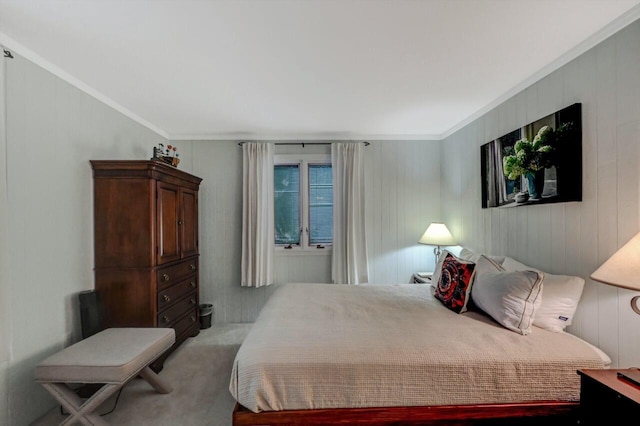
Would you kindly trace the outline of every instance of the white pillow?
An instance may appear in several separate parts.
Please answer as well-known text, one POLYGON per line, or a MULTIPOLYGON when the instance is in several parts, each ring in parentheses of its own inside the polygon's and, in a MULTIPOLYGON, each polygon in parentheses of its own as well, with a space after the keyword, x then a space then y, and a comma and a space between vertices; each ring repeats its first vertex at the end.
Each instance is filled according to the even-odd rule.
POLYGON ((575 276, 555 275, 545 273, 543 281, 544 289, 544 294, 541 305, 536 314, 533 325, 555 332, 561 332, 572 323, 580 299, 582 294, 585 282, 582 278, 575 276))
POLYGON ((517 271, 530 270, 539 271, 538 269, 531 267, 528 266, 510 257, 505 257, 505 258, 501 265, 507 271, 517 271))
POLYGON ((474 304, 503 326, 512 331, 525 335, 530 334, 532 330, 533 320, 542 300, 543 280, 543 273, 535 271, 490 271, 478 275, 474 281, 471 294, 474 304))
POLYGON ((484 274, 488 272, 495 272, 504 271, 503 267, 495 261, 490 257, 483 255, 479 255, 475 258, 474 263, 476 264, 474 272, 474 281, 477 276, 484 274))
MULTIPOLYGON (((463 247, 460 252, 458 257, 462 259, 471 261, 476 262, 482 254, 473 251, 473 250, 463 247)), ((502 264, 506 258, 503 256, 483 255, 485 256, 493 261, 498 264, 502 264)))
MULTIPOLYGON (((504 269, 497 263, 484 255, 474 256, 475 262, 475 267, 470 286, 471 293, 473 290, 473 286, 478 276, 482 275, 488 272, 495 272, 504 271, 504 269)), ((475 307, 472 296, 468 304, 469 310, 473 310, 475 307)))
MULTIPOLYGON (((541 305, 536 314, 534 321, 534 325, 554 332, 559 332, 564 331, 567 326, 571 325, 579 302, 582 294, 585 282, 582 278, 575 276, 561 275, 557 275, 545 273, 543 282, 544 288, 544 294, 541 305)), ((514 259, 507 257, 502 265, 505 270, 517 271, 520 270, 537 270, 519 262, 514 259)))

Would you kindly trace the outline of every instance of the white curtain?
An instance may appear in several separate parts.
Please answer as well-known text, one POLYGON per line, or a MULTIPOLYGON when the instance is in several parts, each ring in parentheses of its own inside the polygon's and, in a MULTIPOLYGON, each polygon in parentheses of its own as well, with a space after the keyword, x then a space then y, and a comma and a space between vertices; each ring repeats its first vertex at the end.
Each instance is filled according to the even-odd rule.
POLYGON ((248 287, 257 287, 273 284, 274 223, 274 143, 244 143, 242 147, 243 151, 243 218, 242 241, 242 277, 241 285, 248 287))
POLYGON ((9 280, 8 243, 8 186, 7 167, 6 112, 6 64, 7 60, 4 56, 4 49, 0 47, 0 53, 2 56, 0 59, 0 361, 11 360, 11 292, 9 280))
POLYGON ((502 144, 500 140, 496 139, 490 144, 489 163, 489 195, 489 207, 497 206, 503 204, 507 199, 508 195, 506 189, 506 184, 502 159, 502 144))
POLYGON ((331 148, 332 154, 333 186, 333 238, 332 261, 332 278, 334 284, 359 284, 368 282, 368 265, 365 232, 365 196, 364 173, 364 143, 333 143, 331 148))

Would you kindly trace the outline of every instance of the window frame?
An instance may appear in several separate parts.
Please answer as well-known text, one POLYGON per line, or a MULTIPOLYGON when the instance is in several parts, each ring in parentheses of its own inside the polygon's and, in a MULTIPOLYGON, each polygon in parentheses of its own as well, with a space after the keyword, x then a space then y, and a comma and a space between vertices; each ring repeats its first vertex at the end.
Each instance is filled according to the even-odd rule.
POLYGON ((323 244, 323 248, 319 248, 315 245, 310 245, 310 230, 309 181, 309 165, 331 165, 331 154, 276 154, 274 157, 274 167, 280 165, 298 165, 300 176, 300 194, 299 201, 300 205, 299 212, 300 217, 299 221, 301 229, 300 244, 291 246, 280 244, 276 244, 274 239, 274 247, 277 254, 330 254, 332 247, 332 242, 323 244))

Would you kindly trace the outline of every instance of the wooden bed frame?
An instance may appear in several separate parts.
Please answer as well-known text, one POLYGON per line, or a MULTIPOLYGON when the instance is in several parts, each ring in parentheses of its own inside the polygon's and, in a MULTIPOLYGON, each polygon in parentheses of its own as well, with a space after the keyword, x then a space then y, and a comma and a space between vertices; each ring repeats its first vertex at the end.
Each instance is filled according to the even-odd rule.
POLYGON ((233 426, 278 425, 410 425, 519 425, 537 425, 544 421, 548 426, 560 424, 567 425, 578 423, 579 402, 549 401, 524 403, 465 405, 400 407, 324 409, 302 410, 268 411, 255 413, 236 403, 233 413, 233 426))

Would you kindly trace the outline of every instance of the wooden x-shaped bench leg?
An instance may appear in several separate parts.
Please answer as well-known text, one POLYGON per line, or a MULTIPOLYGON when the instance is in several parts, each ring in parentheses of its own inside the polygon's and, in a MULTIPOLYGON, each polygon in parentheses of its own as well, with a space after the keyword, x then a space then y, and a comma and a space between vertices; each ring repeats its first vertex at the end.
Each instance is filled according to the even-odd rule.
POLYGON ((60 425, 66 425, 73 424, 73 422, 78 421, 87 426, 106 426, 109 424, 102 419, 95 411, 101 404, 122 387, 122 384, 106 384, 102 387, 83 403, 83 400, 64 383, 42 383, 42 386, 53 396, 57 399, 60 403, 71 415, 60 425))

